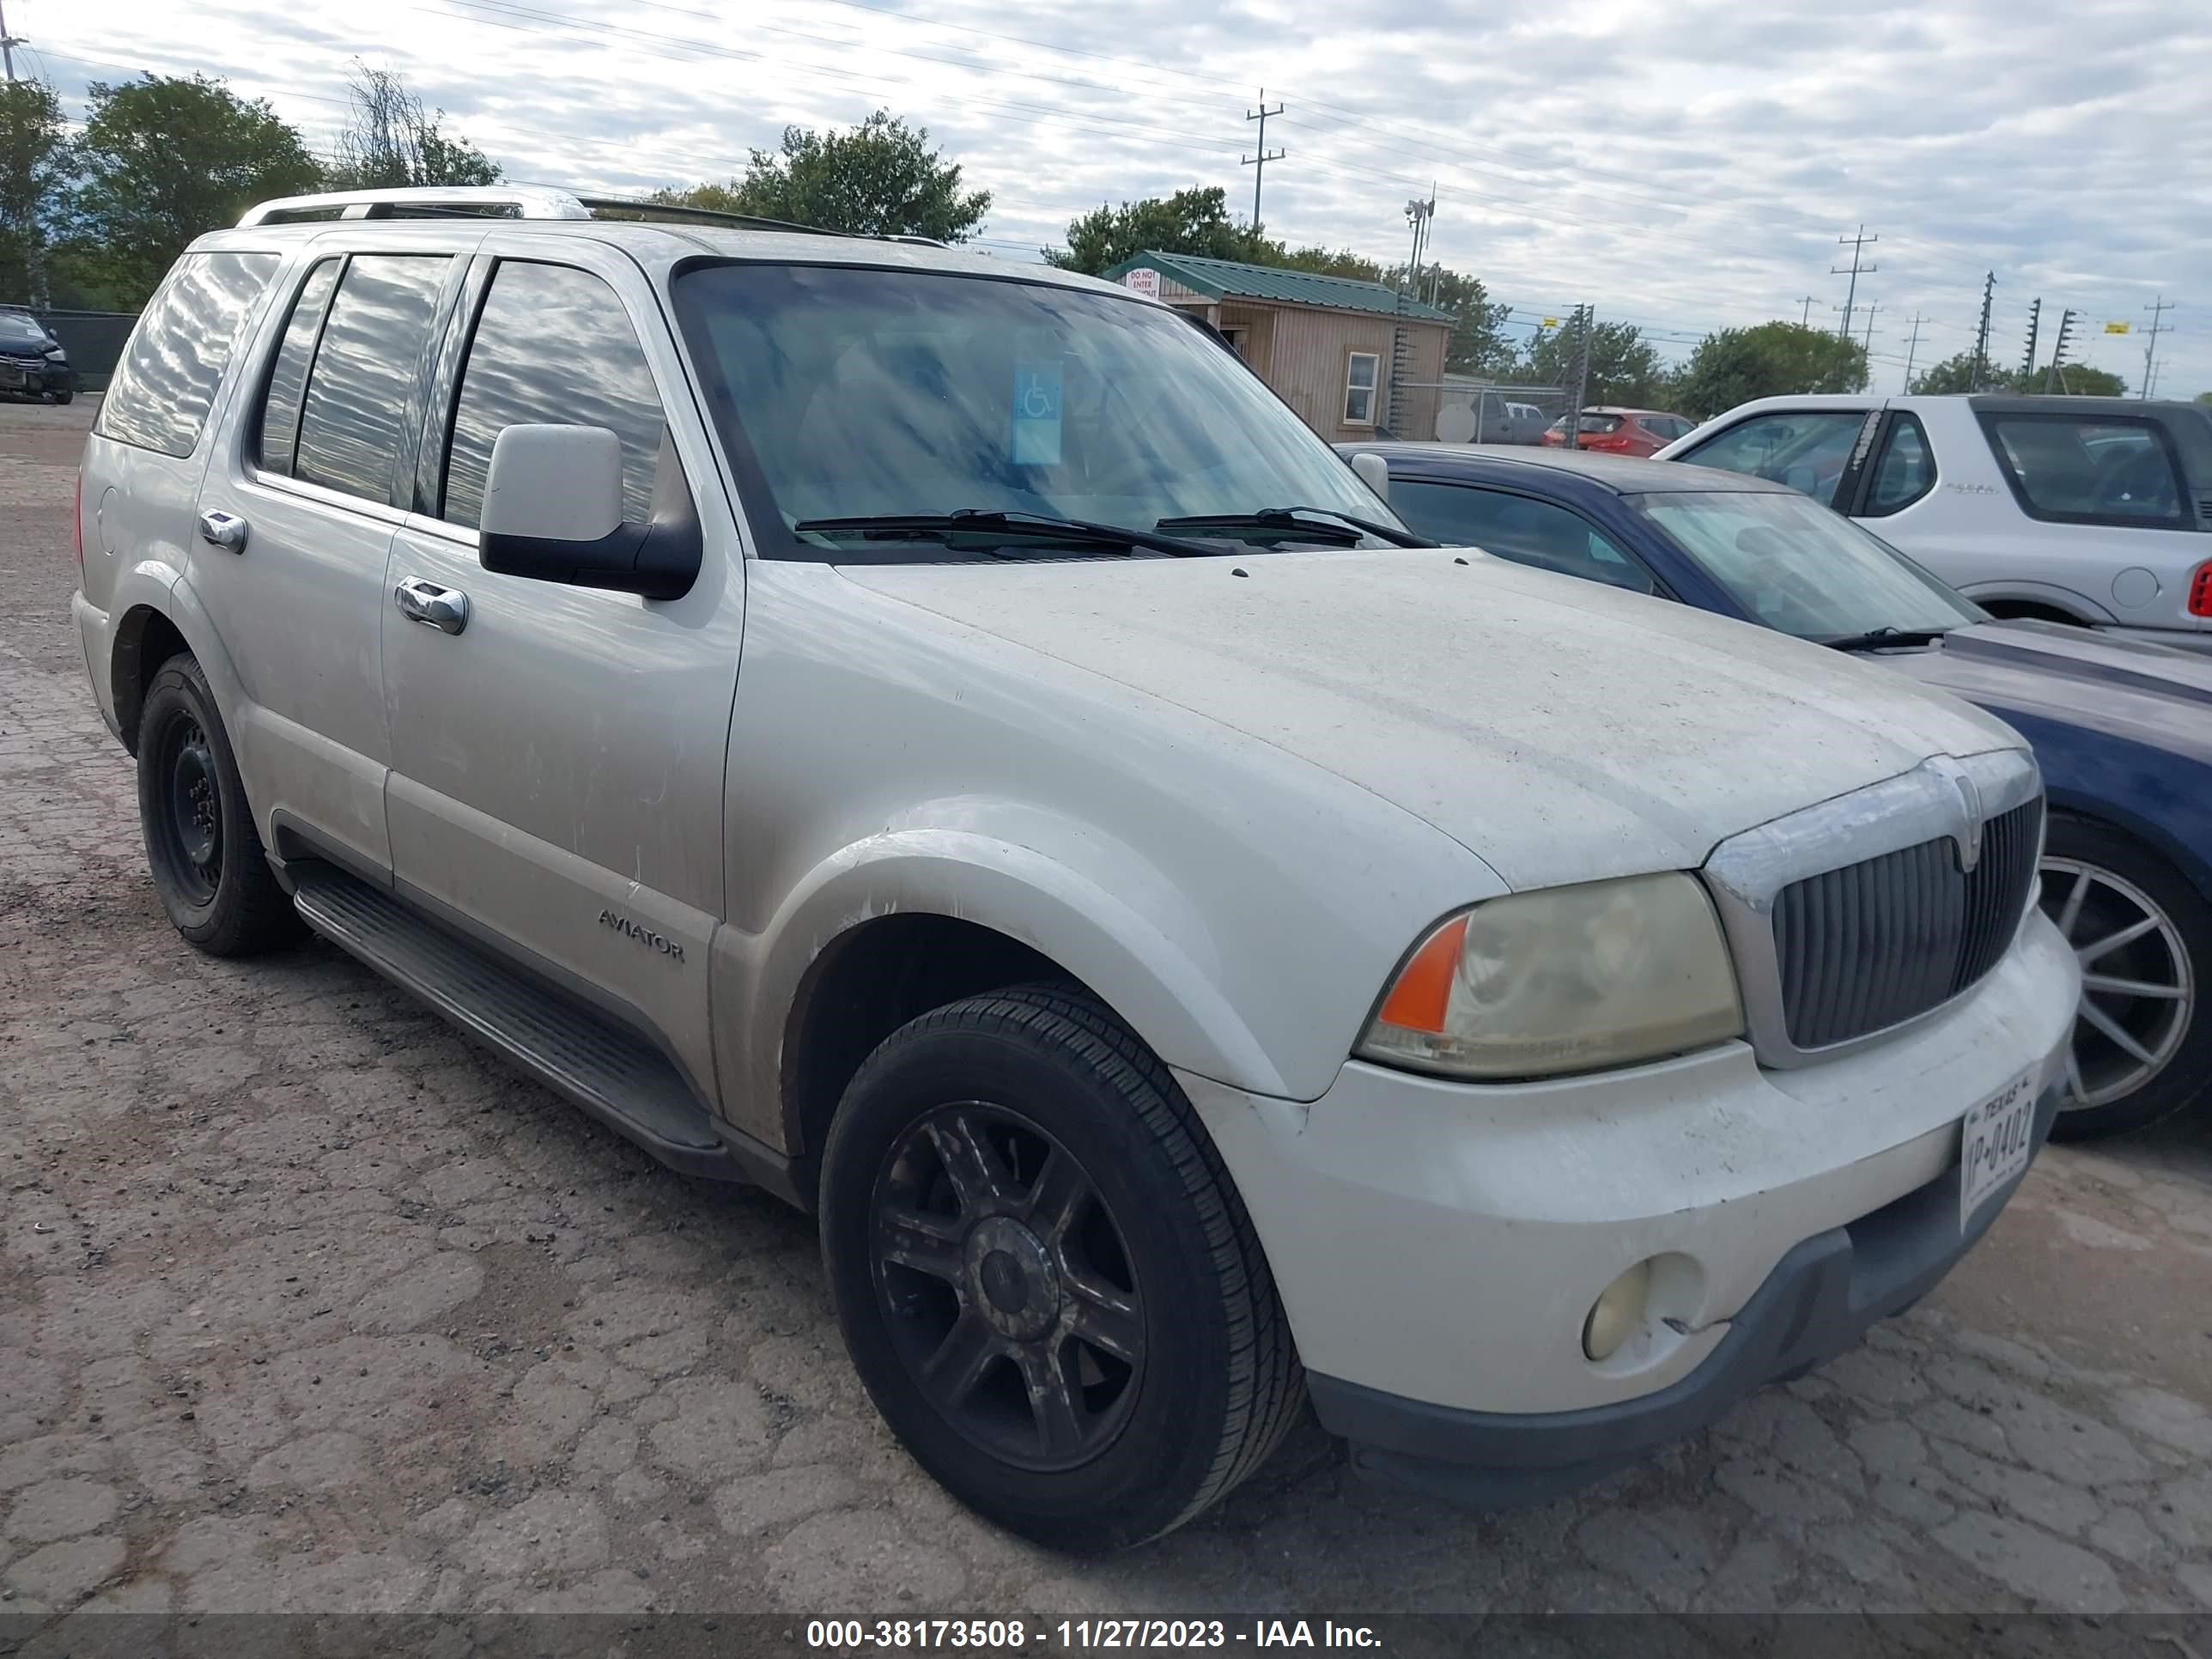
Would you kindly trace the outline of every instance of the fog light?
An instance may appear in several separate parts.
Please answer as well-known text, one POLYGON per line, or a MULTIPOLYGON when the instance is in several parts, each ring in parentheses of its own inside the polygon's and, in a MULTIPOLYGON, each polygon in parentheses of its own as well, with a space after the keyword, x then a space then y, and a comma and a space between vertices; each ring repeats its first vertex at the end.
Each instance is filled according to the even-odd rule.
POLYGON ((1613 1356, 1644 1323, 1652 1263, 1646 1259, 1623 1273, 1599 1295, 1586 1320, 1582 1342, 1586 1356, 1594 1362, 1602 1362, 1613 1356))

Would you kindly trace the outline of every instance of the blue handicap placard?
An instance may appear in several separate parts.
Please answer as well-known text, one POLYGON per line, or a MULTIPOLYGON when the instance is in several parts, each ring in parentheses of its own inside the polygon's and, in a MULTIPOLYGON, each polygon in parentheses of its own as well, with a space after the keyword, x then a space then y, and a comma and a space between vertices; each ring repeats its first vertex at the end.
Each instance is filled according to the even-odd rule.
POLYGON ((1061 461, 1062 369, 1059 360, 1018 363, 1015 366, 1011 439, 1012 459, 1018 465, 1055 465, 1061 461))

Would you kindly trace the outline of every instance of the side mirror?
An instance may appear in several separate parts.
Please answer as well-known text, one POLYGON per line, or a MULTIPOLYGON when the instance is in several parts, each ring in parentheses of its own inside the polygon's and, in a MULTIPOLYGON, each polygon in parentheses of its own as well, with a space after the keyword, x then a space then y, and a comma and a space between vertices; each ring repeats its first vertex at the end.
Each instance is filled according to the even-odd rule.
POLYGON ((651 520, 642 524, 623 519, 623 454, 617 436, 606 428, 529 423, 502 428, 494 444, 479 520, 479 562, 486 570, 531 579, 629 592, 655 600, 679 598, 693 586, 702 565, 702 538, 696 507, 664 428, 651 520))
POLYGON ((1382 457, 1370 453, 1360 453, 1351 457, 1351 466, 1381 501, 1388 501, 1389 484, 1389 471, 1387 462, 1382 457))

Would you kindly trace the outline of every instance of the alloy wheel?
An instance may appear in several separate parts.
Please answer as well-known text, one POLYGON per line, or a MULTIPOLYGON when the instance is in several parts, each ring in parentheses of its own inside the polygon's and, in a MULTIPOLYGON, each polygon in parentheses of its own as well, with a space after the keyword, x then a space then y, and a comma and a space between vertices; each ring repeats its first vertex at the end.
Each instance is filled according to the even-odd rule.
POLYGON ((2105 868, 2075 860, 2047 856, 2043 862, 2042 905, 2075 951, 2082 970, 2082 987, 2068 1062, 2064 1111, 2106 1106, 2147 1086, 2169 1066, 2189 1032, 2197 993, 2191 959, 2179 929, 2161 907, 2139 887, 2105 868))
POLYGON ((872 1273, 898 1355, 923 1397, 965 1440, 1005 1462, 1040 1473, 1073 1468, 1100 1454, 1121 1431, 1137 1399, 1146 1351, 1145 1310, 1124 1236, 1089 1175, 1062 1144, 1018 1112, 974 1101, 942 1105, 923 1115, 893 1142, 874 1187, 870 1218, 872 1273))

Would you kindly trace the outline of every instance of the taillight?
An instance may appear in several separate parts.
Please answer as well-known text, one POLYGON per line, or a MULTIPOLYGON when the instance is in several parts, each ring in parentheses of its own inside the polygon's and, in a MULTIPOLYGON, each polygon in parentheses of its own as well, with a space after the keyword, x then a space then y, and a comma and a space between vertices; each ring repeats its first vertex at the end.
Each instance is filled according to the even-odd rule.
POLYGON ((82 570, 84 560, 82 510, 82 480, 81 469, 76 477, 74 489, 71 520, 72 537, 76 558, 82 570))
POLYGON ((2191 615, 2201 617, 2212 617, 2212 561, 2208 561, 2195 571, 2190 591, 2188 610, 2191 615))

